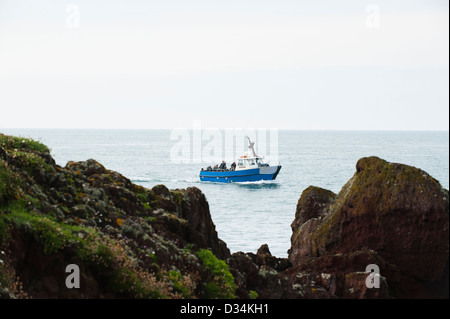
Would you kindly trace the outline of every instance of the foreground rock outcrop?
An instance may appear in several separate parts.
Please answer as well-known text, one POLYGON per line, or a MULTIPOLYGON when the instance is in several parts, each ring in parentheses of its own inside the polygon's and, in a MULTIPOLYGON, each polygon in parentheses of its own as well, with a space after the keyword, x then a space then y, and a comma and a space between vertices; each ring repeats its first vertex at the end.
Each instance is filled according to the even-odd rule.
POLYGON ((83 162, 70 162, 64 167, 57 166, 46 146, 34 141, 0 134, 0 298, 408 298, 413 297, 448 298, 449 222, 449 195, 436 180, 421 170, 405 165, 390 163, 374 157, 361 159, 357 164, 355 174, 338 194, 313 186, 306 189, 300 197, 292 226, 291 248, 287 259, 272 256, 268 245, 263 245, 256 253, 230 252, 225 243, 218 238, 205 195, 197 188, 170 190, 163 184, 147 189, 132 183, 129 179, 91 159, 83 162), (80 273, 80 288, 70 289, 66 285, 69 274, 65 268, 72 264, 78 265, 80 273), (366 283, 370 270, 367 265, 376 265, 381 276, 374 277, 380 283, 379 288, 370 288, 366 283))
MULTIPOLYGON (((374 264, 379 266, 385 288, 382 297, 448 297, 449 223, 449 198, 448 191, 442 188, 438 182, 425 172, 410 166, 387 162, 375 157, 361 158, 356 165, 357 171, 337 195, 319 188, 311 187, 304 191, 298 203, 296 217, 292 225, 293 232, 289 257, 293 266, 309 273, 329 273, 334 279, 333 291, 328 290, 331 295, 354 297, 359 297, 362 289, 356 289, 353 277, 364 271, 367 265, 374 264)), ((373 290, 369 293, 379 294, 382 290, 373 290)))
POLYGON ((34 141, 0 134, 0 296, 10 298, 200 298, 235 297, 236 288, 228 267, 222 260, 231 256, 225 243, 219 239, 209 212, 209 206, 203 193, 199 189, 169 190, 162 184, 149 189, 136 185, 119 173, 108 170, 95 160, 80 162, 69 162, 64 168, 56 165, 47 147, 34 141), (81 278, 80 289, 67 289, 66 284, 66 267, 69 263, 79 266, 81 278))

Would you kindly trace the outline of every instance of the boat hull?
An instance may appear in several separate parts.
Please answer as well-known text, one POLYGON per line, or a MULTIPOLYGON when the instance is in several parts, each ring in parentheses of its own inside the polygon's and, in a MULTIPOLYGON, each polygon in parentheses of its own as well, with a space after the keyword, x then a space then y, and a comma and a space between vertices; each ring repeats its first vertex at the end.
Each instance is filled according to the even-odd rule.
POLYGON ((275 180, 281 168, 281 165, 277 166, 272 166, 241 170, 233 171, 200 171, 200 181, 215 182, 225 183, 240 182, 251 182, 265 180, 275 180))

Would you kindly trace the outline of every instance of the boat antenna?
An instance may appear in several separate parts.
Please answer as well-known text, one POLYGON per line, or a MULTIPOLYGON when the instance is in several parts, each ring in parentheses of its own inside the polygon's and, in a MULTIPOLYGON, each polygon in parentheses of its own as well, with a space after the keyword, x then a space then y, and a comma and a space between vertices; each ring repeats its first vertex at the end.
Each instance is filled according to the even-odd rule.
POLYGON ((249 144, 248 148, 251 149, 254 157, 258 157, 255 152, 254 147, 255 142, 251 142, 250 138, 248 136, 244 136, 248 139, 249 143, 249 144))

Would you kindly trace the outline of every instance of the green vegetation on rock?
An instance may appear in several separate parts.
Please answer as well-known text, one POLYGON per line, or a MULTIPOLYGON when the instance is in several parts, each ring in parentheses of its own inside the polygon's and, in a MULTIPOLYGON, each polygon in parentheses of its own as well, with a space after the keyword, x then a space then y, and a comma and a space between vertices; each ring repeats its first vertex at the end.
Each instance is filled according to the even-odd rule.
POLYGON ((11 150, 27 149, 28 150, 49 153, 50 149, 45 145, 41 143, 30 138, 17 137, 6 135, 0 133, 0 147, 11 150))
POLYGON ((212 299, 218 298, 221 299, 230 299, 235 298, 234 294, 236 289, 234 278, 230 272, 229 267, 223 260, 219 260, 210 250, 202 249, 196 253, 206 268, 211 272, 212 276, 212 280, 205 285, 205 289, 206 297, 212 299))
MULTIPOLYGON (((40 298, 75 298, 79 297, 110 298, 197 298, 205 294, 201 287, 205 281, 209 295, 233 297, 234 289, 212 292, 215 284, 219 289, 228 288, 230 272, 222 263, 217 264, 226 271, 221 273, 213 266, 216 261, 209 256, 205 261, 207 267, 203 267, 195 252, 200 247, 211 244, 212 237, 210 232, 202 234, 185 219, 181 217, 184 209, 184 190, 169 191, 164 185, 156 185, 153 190, 134 184, 127 178, 119 173, 109 170, 93 159, 81 162, 70 162, 64 167, 57 166, 51 155, 48 147, 34 140, 0 134, 0 253, 0 296, 40 298), (60 277, 68 263, 74 263, 80 266, 82 281, 85 290, 67 290, 64 282, 60 277), (187 254, 187 247, 192 248, 192 252, 187 254), (27 258, 32 255, 32 265, 27 258), (15 265, 21 265, 16 272, 15 265)), ((196 214, 202 214, 199 219, 210 218, 208 210, 204 211, 201 203, 188 208, 187 216, 197 220, 196 214)), ((205 225, 213 225, 208 221, 205 225)))
MULTIPOLYGON (((20 232, 29 233, 34 236, 35 240, 43 245, 43 250, 45 254, 52 254, 64 248, 66 245, 79 243, 80 239, 74 234, 79 232, 81 228, 79 227, 57 222, 48 216, 41 216, 37 214, 31 213, 25 209, 19 206, 12 209, 10 214, 0 215, 0 224, 13 224, 20 232)), ((6 234, 0 234, 1 238, 6 234)))

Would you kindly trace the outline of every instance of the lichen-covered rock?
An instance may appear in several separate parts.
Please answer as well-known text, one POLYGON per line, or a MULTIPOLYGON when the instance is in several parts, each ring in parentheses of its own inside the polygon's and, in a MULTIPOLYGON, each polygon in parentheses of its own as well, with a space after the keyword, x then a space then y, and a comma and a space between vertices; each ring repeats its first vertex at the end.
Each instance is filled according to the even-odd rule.
POLYGON ((231 296, 234 277, 227 276, 227 287, 216 286, 213 292, 207 290, 208 286, 222 278, 210 270, 211 265, 199 259, 199 250, 225 269, 221 260, 231 255, 225 243, 218 238, 204 194, 198 188, 170 191, 162 184, 149 189, 136 185, 120 173, 109 170, 93 159, 79 162, 69 162, 64 168, 56 165, 47 147, 35 141, 0 134, 0 253, 0 298, 191 298, 214 297, 224 295, 231 296), (68 274, 64 271, 69 263, 78 265, 81 273, 81 289, 68 289, 64 283, 68 274))
MULTIPOLYGON (((355 252, 369 249, 375 251, 388 265, 395 265, 400 274, 400 279, 389 276, 390 270, 381 269, 381 274, 385 275, 391 294, 395 297, 448 297, 449 224, 449 199, 448 190, 443 189, 439 183, 424 171, 410 166, 388 162, 375 157, 361 158, 356 165, 357 171, 334 199, 330 200, 322 210, 313 199, 311 218, 298 227, 305 219, 305 213, 297 217, 301 220, 293 223, 292 245, 289 257, 293 265, 305 269, 312 263, 325 257, 340 254, 347 255, 355 252)), ((302 204, 308 200, 300 200, 298 204, 302 204)), ((354 267, 347 265, 347 271, 354 267)), ((365 270, 352 269, 352 272, 365 270)))
POLYGON ((269 267, 277 271, 278 272, 282 272, 287 269, 291 267, 291 265, 290 261, 286 258, 278 258, 272 255, 267 244, 263 244, 257 251, 256 256, 256 264, 261 267, 269 267))
MULTIPOLYGON (((325 210, 331 202, 335 199, 336 195, 332 192, 318 187, 310 186, 302 192, 301 196, 298 201, 295 218, 291 225, 293 233, 291 239, 292 243, 303 242, 301 243, 309 242, 310 238, 309 236, 310 230, 315 228, 320 221, 320 218, 325 215, 325 210), (299 230, 303 227, 302 231, 299 230)), ((312 249, 312 245, 296 245, 294 243, 289 251, 290 261, 294 264, 298 264, 302 261, 298 259, 303 259, 307 256, 314 255, 312 249)))
POLYGON ((300 294, 292 285, 289 276, 283 272, 288 268, 282 267, 289 264, 287 259, 273 257, 267 252, 268 248, 263 245, 263 248, 259 250, 259 254, 238 252, 233 254, 227 260, 238 287, 237 294, 240 298, 251 298, 251 292, 257 293, 258 298, 267 299, 293 299, 304 298, 304 295, 300 294), (270 266, 281 266, 278 270, 270 266), (271 264, 265 264, 267 260, 271 264))
POLYGON ((181 217, 188 221, 188 225, 189 231, 187 235, 187 240, 197 245, 201 248, 210 248, 212 252, 220 258, 225 259, 230 256, 230 252, 225 243, 219 239, 209 211, 209 205, 204 194, 202 193, 200 189, 193 187, 189 187, 183 192, 182 209, 181 217))
POLYGON ((341 297, 347 299, 385 299, 389 298, 389 289, 386 278, 382 276, 379 277, 379 288, 370 288, 365 284, 369 273, 363 272, 356 272, 352 273, 345 274, 344 284, 342 293, 341 297))
POLYGON ((307 221, 312 218, 317 218, 323 216, 324 212, 324 208, 326 208, 328 204, 334 200, 336 196, 333 192, 319 187, 310 186, 302 192, 301 196, 298 201, 296 211, 295 218, 291 225, 294 232, 300 227, 307 221))

